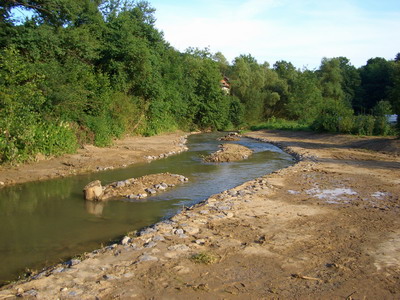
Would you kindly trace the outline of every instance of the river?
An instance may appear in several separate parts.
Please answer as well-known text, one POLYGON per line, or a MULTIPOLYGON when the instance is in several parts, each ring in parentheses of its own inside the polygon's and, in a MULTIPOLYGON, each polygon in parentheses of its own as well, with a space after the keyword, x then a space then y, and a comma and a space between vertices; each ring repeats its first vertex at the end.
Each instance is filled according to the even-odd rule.
POLYGON ((244 161, 218 164, 202 162, 201 157, 217 150, 220 143, 217 139, 224 133, 191 134, 188 139, 189 151, 149 163, 138 164, 123 169, 113 170, 46 181, 27 183, 0 189, 0 284, 15 279, 20 275, 29 270, 39 269, 62 261, 77 254, 96 249, 129 232, 148 226, 174 214, 184 206, 189 206, 205 199, 212 195, 234 187, 242 183, 291 165, 295 162, 292 157, 273 145, 246 138, 237 143, 251 148, 254 152, 253 156, 244 161), (141 202, 134 202, 123 199, 104 203, 84 202, 82 189, 88 182, 98 179, 104 184, 119 180, 162 172, 178 173, 189 178, 190 182, 141 202))

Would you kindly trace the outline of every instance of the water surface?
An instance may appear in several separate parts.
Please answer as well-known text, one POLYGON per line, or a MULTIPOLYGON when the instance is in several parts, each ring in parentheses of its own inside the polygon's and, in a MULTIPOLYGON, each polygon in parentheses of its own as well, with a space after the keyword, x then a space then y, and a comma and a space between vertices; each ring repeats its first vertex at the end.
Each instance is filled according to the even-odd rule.
POLYGON ((127 232, 140 229, 176 213, 183 205, 188 206, 199 202, 214 194, 234 187, 244 182, 293 164, 293 158, 273 145, 245 138, 237 142, 254 150, 253 156, 247 160, 239 162, 216 164, 202 162, 201 157, 217 150, 220 143, 216 138, 223 135, 222 133, 191 135, 188 139, 189 151, 167 158, 122 169, 108 171, 40 182, 28 183, 0 189, 0 282, 14 279, 27 269, 39 269, 52 264, 60 262, 71 256, 96 249, 127 232), (87 202, 83 200, 82 189, 88 182, 98 179, 104 184, 119 180, 162 172, 167 172, 181 174, 189 178, 190 182, 141 202, 133 202, 124 200, 101 203, 87 202))

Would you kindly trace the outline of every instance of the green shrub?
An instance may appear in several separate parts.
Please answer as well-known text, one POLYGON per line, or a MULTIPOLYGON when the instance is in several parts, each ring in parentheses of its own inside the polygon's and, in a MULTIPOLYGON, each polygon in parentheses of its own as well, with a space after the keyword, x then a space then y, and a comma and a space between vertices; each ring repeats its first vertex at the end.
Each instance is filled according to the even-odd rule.
POLYGON ((346 105, 345 103, 331 99, 327 99, 323 105, 319 114, 312 124, 311 128, 318 131, 339 132, 343 132, 348 133, 352 131, 353 125, 353 110, 346 105))
POLYGON ((355 117, 355 126, 353 132, 354 133, 360 135, 366 135, 368 136, 373 135, 374 131, 375 123, 375 119, 373 116, 367 115, 360 115, 355 117))
POLYGON ((299 121, 288 120, 272 117, 267 122, 256 125, 250 127, 251 130, 260 130, 264 129, 281 130, 286 130, 303 131, 310 130, 310 128, 309 124, 303 123, 299 121))

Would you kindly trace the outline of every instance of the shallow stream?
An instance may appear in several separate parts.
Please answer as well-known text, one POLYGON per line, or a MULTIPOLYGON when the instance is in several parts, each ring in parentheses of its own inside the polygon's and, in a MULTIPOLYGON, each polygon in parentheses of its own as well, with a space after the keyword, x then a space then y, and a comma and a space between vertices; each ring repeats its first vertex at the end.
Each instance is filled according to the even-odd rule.
POLYGON ((39 269, 62 261, 77 254, 93 250, 130 231, 137 230, 171 216, 182 208, 200 202, 212 195, 234 187, 245 182, 293 164, 293 158, 273 145, 246 138, 236 142, 254 150, 254 155, 245 161, 218 164, 202 162, 201 157, 217 150, 220 143, 217 139, 224 133, 189 135, 188 142, 189 151, 157 161, 135 165, 127 168, 46 181, 22 184, 0 189, 0 283, 15 279, 20 274, 29 269, 39 269), (84 202, 82 189, 88 182, 98 179, 104 184, 119 180, 162 172, 181 174, 189 178, 189 182, 141 202, 131 202, 124 199, 102 203, 84 202))

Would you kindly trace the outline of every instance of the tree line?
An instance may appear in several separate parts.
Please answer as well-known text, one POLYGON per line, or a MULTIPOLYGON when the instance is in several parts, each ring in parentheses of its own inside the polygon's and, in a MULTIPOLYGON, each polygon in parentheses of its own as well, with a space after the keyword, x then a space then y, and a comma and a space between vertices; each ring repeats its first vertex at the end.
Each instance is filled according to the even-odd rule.
POLYGON ((323 59, 318 70, 296 69, 290 62, 280 61, 271 66, 267 63, 260 64, 250 55, 241 55, 229 64, 222 53, 212 53, 207 49, 190 48, 183 52, 177 51, 164 38, 162 33, 155 28, 155 11, 147 1, 97 0, 6 0, 0 7, 0 162, 19 162, 29 160, 42 153, 47 156, 73 152, 81 145, 88 143, 105 146, 126 134, 152 135, 173 130, 229 130, 242 128, 275 118, 282 118, 309 125, 317 130, 366 134, 389 134, 391 129, 385 121, 384 115, 400 111, 400 68, 399 55, 393 60, 371 58, 364 67, 355 68, 346 57, 323 59), (16 20, 12 12, 17 9, 27 10, 34 14, 21 22, 16 20), (230 85, 230 93, 223 92, 219 83, 225 76, 230 85))

